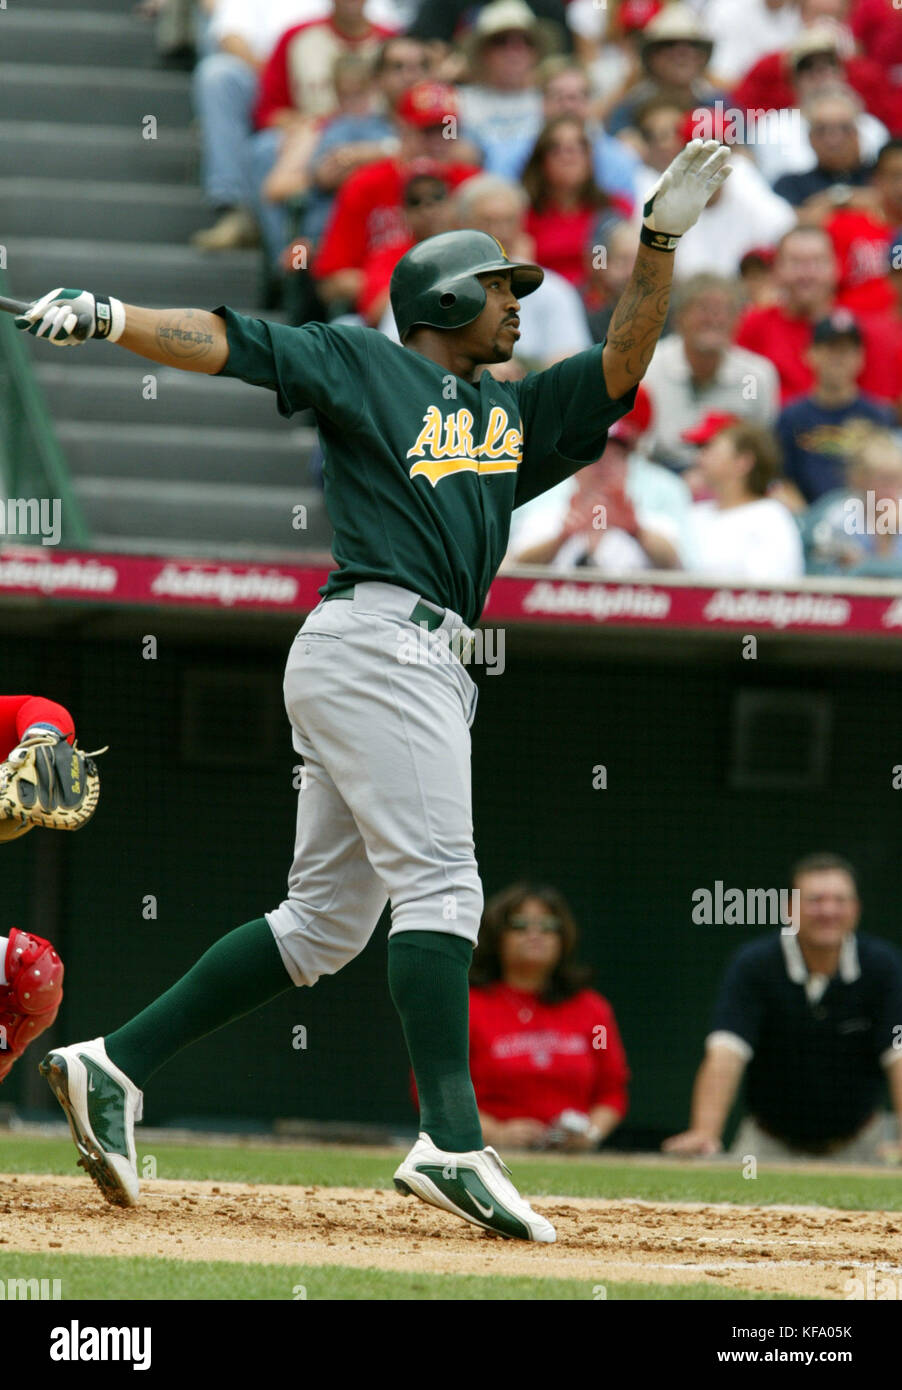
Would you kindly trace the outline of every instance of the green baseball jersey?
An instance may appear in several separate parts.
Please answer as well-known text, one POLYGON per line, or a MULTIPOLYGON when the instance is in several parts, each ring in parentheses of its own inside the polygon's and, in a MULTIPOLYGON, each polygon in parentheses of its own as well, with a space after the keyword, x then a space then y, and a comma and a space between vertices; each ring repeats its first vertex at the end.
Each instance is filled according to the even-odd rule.
POLYGON ((479 619, 489 587, 507 548, 511 511, 601 456, 609 426, 634 406, 635 389, 613 401, 604 384, 601 344, 515 382, 498 382, 485 371, 476 383, 464 380, 428 358, 364 326, 311 324, 295 328, 241 316, 222 306, 230 354, 221 374, 275 390, 280 415, 312 408, 323 446, 325 503, 334 533, 333 554, 337 564, 322 593, 367 580, 394 583, 460 615, 469 626, 479 619))

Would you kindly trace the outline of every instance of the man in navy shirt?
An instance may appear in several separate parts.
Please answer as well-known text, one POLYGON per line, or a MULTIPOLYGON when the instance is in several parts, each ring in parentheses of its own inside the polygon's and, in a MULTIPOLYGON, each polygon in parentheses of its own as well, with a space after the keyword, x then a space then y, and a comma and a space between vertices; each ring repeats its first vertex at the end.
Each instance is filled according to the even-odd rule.
POLYGON ((816 166, 803 172, 788 172, 776 180, 773 190, 799 211, 800 219, 810 224, 817 223, 833 209, 855 204, 854 190, 869 183, 872 167, 863 161, 857 124, 862 105, 854 91, 838 86, 816 94, 805 107, 804 114, 809 123, 809 139, 816 158, 816 166))
POLYGON ((815 378, 813 391, 785 406, 778 419, 777 431, 782 450, 785 477, 799 492, 798 506, 818 500, 823 494, 847 485, 846 466, 849 454, 864 432, 875 425, 886 428, 895 426, 893 411, 888 405, 859 391, 857 380, 864 363, 863 339, 859 325, 849 311, 838 307, 826 318, 816 324, 807 357, 815 378))
POLYGON ((823 1155, 843 1161, 869 1161, 900 1156, 881 1105, 886 1079, 898 1127, 902 1134, 902 952, 888 942, 856 933, 860 910, 854 869, 838 856, 817 853, 797 863, 791 881, 799 893, 791 928, 750 941, 734 954, 722 980, 704 1058, 694 1085, 689 1130, 665 1142, 666 1151, 685 1154, 714 1154, 721 1150, 721 1135, 744 1073, 748 1114, 738 1132, 732 1152, 772 1161, 823 1155))

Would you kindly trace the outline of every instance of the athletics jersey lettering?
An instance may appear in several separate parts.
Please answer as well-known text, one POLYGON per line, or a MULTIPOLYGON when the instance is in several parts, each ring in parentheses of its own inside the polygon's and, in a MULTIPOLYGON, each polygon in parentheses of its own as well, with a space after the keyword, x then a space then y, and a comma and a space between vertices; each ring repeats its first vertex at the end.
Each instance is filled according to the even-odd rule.
POLYGON ((407 457, 417 459, 410 469, 410 478, 423 474, 435 487, 442 478, 465 471, 485 474, 517 471, 522 460, 522 429, 511 426, 508 413, 500 404, 492 407, 482 441, 474 446, 473 433, 474 418, 471 411, 463 407, 443 417, 439 407, 431 405, 423 417, 423 427, 414 444, 407 452, 407 457))
POLYGON ((313 410, 323 449, 323 492, 333 532, 330 592, 361 582, 394 583, 460 615, 468 626, 475 626, 507 546, 512 509, 553 486, 602 454, 607 426, 632 407, 634 391, 612 402, 605 391, 601 344, 516 381, 502 381, 484 373, 474 382, 455 377, 453 396, 445 395, 447 368, 367 327, 313 322, 298 328, 241 316, 222 306, 230 354, 221 374, 274 390, 283 418, 298 410, 313 410))

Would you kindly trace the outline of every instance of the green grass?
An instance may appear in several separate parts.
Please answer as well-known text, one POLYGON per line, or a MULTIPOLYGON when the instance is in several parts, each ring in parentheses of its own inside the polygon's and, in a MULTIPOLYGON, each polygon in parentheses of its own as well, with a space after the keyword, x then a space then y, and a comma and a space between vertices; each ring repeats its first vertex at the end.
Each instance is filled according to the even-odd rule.
POLYGON ((159 1258, 136 1258, 0 1253, 0 1279, 60 1279, 62 1300, 292 1300, 306 1296, 306 1300, 385 1301, 590 1301, 606 1296, 607 1300, 776 1300, 778 1296, 730 1290, 707 1284, 661 1285, 607 1281, 603 1286, 580 1280, 494 1276, 489 1277, 398 1272, 340 1266, 240 1264, 224 1262, 188 1262, 159 1258))
MULTIPOLYGON (((628 1198, 668 1202, 726 1202, 768 1205, 790 1204, 817 1205, 846 1209, 902 1211, 902 1171, 862 1176, 842 1176, 828 1169, 816 1174, 759 1168, 757 1179, 743 1179, 740 1167, 678 1163, 621 1164, 578 1158, 568 1160, 522 1157, 511 1162, 516 1183, 529 1195, 628 1198)), ((156 1176, 163 1179, 229 1181, 256 1183, 390 1188, 396 1157, 359 1149, 181 1145, 173 1143, 142 1144, 139 1130, 139 1172, 143 1155, 151 1153, 156 1161, 156 1176)), ((75 1149, 67 1139, 0 1136, 0 1172, 75 1174, 75 1149)))

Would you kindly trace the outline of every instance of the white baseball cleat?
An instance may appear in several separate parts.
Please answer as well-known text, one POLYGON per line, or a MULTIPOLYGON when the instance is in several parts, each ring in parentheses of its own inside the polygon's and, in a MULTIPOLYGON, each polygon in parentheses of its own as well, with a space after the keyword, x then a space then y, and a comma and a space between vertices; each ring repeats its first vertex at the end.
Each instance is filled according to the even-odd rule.
POLYGON ((517 1191, 509 1177, 509 1171, 492 1146, 476 1152, 452 1153, 437 1149, 427 1134, 421 1132, 415 1144, 394 1174, 394 1186, 403 1195, 414 1195, 467 1221, 509 1238, 548 1243, 556 1241, 556 1230, 546 1219, 534 1211, 517 1191))
POLYGON ((98 1186, 106 1200, 113 1205, 131 1207, 137 1203, 139 1191, 133 1124, 143 1116, 143 1094, 107 1055, 102 1037, 87 1042, 54 1049, 42 1060, 40 1068, 65 1112, 73 1139, 81 1156, 78 1161, 98 1186))

